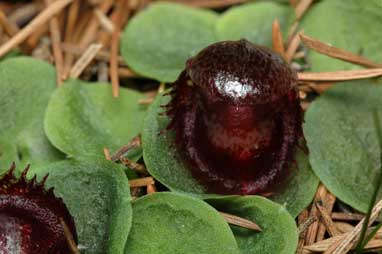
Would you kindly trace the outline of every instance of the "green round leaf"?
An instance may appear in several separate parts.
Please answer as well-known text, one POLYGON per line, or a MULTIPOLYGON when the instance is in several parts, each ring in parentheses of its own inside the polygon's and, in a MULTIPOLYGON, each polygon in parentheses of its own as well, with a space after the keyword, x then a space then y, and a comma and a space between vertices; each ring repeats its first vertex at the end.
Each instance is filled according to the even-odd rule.
POLYGON ((98 155, 103 156, 103 148, 108 147, 112 153, 127 142, 141 131, 141 126, 145 111, 145 107, 139 105, 137 101, 145 96, 134 91, 122 88, 120 90, 120 96, 114 99, 111 94, 111 86, 106 84, 96 83, 94 84, 76 80, 71 80, 67 82, 53 94, 48 106, 45 119, 45 130, 48 137, 52 144, 60 150, 69 155, 75 156, 84 155, 98 155))
MULTIPOLYGON (((363 55, 375 61, 380 62, 382 58, 381 43, 382 45, 382 34, 378 28, 380 26, 382 18, 382 1, 378 0, 370 0, 366 1, 350 0, 345 1, 341 0, 323 0, 313 6, 304 17, 302 24, 305 34, 313 37, 337 47, 350 51, 354 53, 363 55)), ((308 55, 313 71, 328 71, 352 69, 359 68, 358 66, 319 54, 311 50, 308 55)))
POLYGON ((237 196, 228 196, 224 197, 208 199, 207 202, 214 206, 217 210, 231 214, 253 221, 260 226, 262 232, 255 232, 252 230, 242 228, 235 226, 230 226, 233 232, 237 241, 242 254, 254 254, 258 253, 265 254, 295 254, 298 240, 298 233, 295 221, 284 207, 265 198, 257 196, 247 196, 243 197, 237 196))
MULTIPOLYGON (((142 133, 142 137, 143 153, 145 164, 151 175, 171 190, 177 192, 183 192, 206 198, 205 190, 192 176, 183 163, 174 145, 174 133, 166 130, 169 120, 161 106, 167 104, 170 98, 169 96, 158 96, 149 109, 145 118, 142 133)), ((273 193, 275 201, 285 205, 292 215, 296 216, 310 203, 314 196, 318 184, 318 180, 312 172, 307 161, 307 155, 303 152, 299 152, 296 157, 297 167, 291 167, 291 174, 283 187, 274 193, 273 193)))
POLYGON ((217 14, 211 11, 186 7, 182 5, 171 3, 157 3, 151 5, 145 10, 133 17, 125 29, 122 36, 121 47, 121 54, 129 66, 138 73, 144 76, 166 82, 173 82, 184 68, 186 60, 211 43, 216 41, 215 30, 215 23, 218 18, 217 14))
POLYGON ((47 187, 54 187, 54 191, 57 196, 62 197, 70 212, 74 218, 79 239, 79 245, 85 248, 80 253, 98 254, 111 253, 123 253, 124 246, 131 227, 132 217, 132 213, 130 192, 127 178, 122 167, 116 164, 97 157, 86 157, 79 159, 72 159, 55 163, 36 169, 32 168, 30 174, 36 173, 40 178, 48 174, 47 187))
POLYGON ((342 84, 337 84, 312 103, 307 112, 305 118, 304 131, 310 153, 310 162, 315 173, 330 191, 337 197, 359 211, 366 212, 368 208, 371 196, 375 189, 375 180, 380 172, 380 149, 372 115, 372 108, 382 110, 381 100, 382 87, 368 80, 362 81, 346 82, 342 84))
MULTIPOLYGON (((51 146, 44 133, 43 128, 43 121, 44 113, 50 97, 56 86, 55 70, 51 65, 35 59, 27 57, 14 57, 0 62, 0 135, 5 143, 1 142, 0 147, 5 148, 4 153, 12 154, 17 154, 20 159, 21 164, 18 168, 23 168, 25 164, 30 163, 36 166, 48 163, 62 158, 61 154, 51 146)), ((12 162, 4 159, 2 163, 7 164, 12 162)), ((15 156, 7 157, 13 161, 15 156)))
POLYGON ((127 254, 191 254, 197 253, 204 254, 239 253, 236 241, 228 225, 217 211, 201 200, 184 195, 179 194, 162 192, 145 196, 133 202, 133 210, 134 214, 132 230, 126 243, 125 252, 127 254))
POLYGON ((4 137, 5 138, 0 137, 0 175, 9 169, 11 165, 12 164, 9 163, 14 162, 18 164, 19 161, 17 149, 16 145, 10 142, 9 141, 8 139, 4 137))
POLYGON ((238 40, 244 38, 254 43, 270 47, 272 46, 272 23, 276 18, 280 21, 281 28, 286 34, 289 16, 293 13, 290 7, 276 3, 270 2, 255 2, 231 8, 222 15, 218 22, 216 27, 219 40, 238 40))
MULTIPOLYGON (((282 186, 274 194, 270 196, 270 199, 280 204, 284 205, 289 212, 294 218, 298 216, 302 210, 306 208, 310 204, 314 197, 319 183, 319 179, 313 172, 309 163, 309 159, 307 153, 298 147, 295 157, 295 163, 291 166, 289 175, 282 186)), ((305 146, 305 144, 301 144, 301 146, 305 146)))

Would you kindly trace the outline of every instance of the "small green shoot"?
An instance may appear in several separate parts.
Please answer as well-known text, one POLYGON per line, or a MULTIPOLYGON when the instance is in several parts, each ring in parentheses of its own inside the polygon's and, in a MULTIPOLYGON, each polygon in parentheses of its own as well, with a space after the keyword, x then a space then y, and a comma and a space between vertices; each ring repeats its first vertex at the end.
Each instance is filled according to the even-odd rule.
MULTIPOLYGON (((359 241, 355 249, 356 253, 362 253, 364 248, 368 242, 372 239, 382 225, 380 222, 375 229, 366 237, 366 233, 368 226, 370 217, 372 210, 377 198, 381 184, 382 184, 382 167, 381 165, 380 173, 377 179, 377 183, 372 198, 370 202, 369 208, 367 213, 365 219, 359 240, 359 241)), ((373 116, 374 124, 376 129, 379 147, 381 147, 380 160, 382 163, 382 134, 378 110, 374 109, 373 112, 373 116)))

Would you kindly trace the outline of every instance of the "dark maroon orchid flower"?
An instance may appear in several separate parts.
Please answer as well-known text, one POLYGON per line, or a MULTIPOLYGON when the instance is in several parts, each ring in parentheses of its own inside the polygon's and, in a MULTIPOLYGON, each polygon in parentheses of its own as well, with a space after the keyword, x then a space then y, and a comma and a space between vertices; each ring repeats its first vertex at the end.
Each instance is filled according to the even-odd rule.
POLYGON ((175 82, 171 93, 172 99, 167 106, 167 113, 172 120, 168 128, 176 131, 176 145, 186 166, 197 180, 210 192, 224 194, 259 194, 271 191, 284 179, 289 170, 298 140, 301 135, 302 113, 296 88, 297 80, 296 74, 289 67, 279 56, 268 49, 253 44, 245 40, 214 43, 203 50, 199 54, 187 61, 186 68, 175 82))

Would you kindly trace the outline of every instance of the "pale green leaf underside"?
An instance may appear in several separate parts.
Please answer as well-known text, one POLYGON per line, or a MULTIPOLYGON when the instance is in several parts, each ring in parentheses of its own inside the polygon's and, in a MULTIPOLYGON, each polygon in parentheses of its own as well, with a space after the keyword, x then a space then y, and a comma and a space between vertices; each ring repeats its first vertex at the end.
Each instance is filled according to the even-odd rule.
POLYGON ((228 225, 220 214, 213 208, 201 200, 180 194, 162 192, 145 196, 133 202, 133 211, 134 213, 132 229, 127 241, 125 251, 126 254, 190 254, 222 254, 220 253, 238 254, 239 252, 235 239, 228 225))

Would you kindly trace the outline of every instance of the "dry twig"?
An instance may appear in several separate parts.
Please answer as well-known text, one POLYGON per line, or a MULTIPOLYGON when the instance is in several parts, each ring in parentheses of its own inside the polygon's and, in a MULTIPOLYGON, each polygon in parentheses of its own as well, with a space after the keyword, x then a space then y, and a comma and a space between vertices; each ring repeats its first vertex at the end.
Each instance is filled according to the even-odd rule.
POLYGON ((382 64, 378 64, 366 58, 347 51, 337 48, 313 38, 303 34, 300 34, 302 41, 307 47, 316 51, 322 54, 335 58, 349 62, 363 66, 373 68, 382 68, 382 64))
POLYGON ((274 21, 272 27, 272 37, 273 47, 274 51, 278 53, 285 59, 286 59, 284 46, 283 39, 280 27, 279 21, 277 19, 275 20, 274 21))
MULTIPOLYGON (((327 231, 329 234, 329 235, 333 237, 334 236, 341 234, 341 233, 333 222, 330 216, 330 212, 325 208, 321 202, 316 202, 315 204, 317 208, 320 213, 321 220, 327 231)), ((322 238, 321 241, 323 238, 323 236, 319 238, 322 238)), ((319 229, 318 233, 321 231, 319 229)), ((317 239, 318 235, 317 233, 317 237, 316 237, 317 239)))
MULTIPOLYGON (((347 234, 346 236, 342 237, 337 241, 331 245, 330 246, 324 253, 325 254, 338 254, 347 253, 354 245, 358 239, 362 229, 364 222, 365 219, 362 219, 353 230, 353 231, 347 234)), ((382 208, 382 200, 380 200, 374 207, 370 216, 369 222, 368 226, 370 226, 377 218, 382 208)))
POLYGON ((301 254, 303 250, 305 244, 306 230, 310 225, 310 223, 306 228, 305 226, 307 221, 309 217, 309 213, 307 209, 304 209, 300 214, 298 217, 299 233, 299 238, 296 254, 301 254))
POLYGON ((7 53, 12 49, 20 44, 40 26, 45 23, 58 13, 69 4, 74 0, 58 0, 45 9, 25 27, 8 41, 0 47, 0 57, 4 56, 7 53))
POLYGON ((113 161, 117 161, 126 153, 132 149, 137 147, 141 145, 141 139, 140 135, 137 135, 128 142, 129 143, 125 145, 120 148, 116 153, 111 156, 111 158, 113 161))
POLYGON ((323 204, 323 209, 320 209, 320 207, 317 207, 321 213, 321 215, 326 218, 324 218, 324 222, 319 224, 319 227, 316 238, 316 241, 320 241, 324 239, 324 236, 327 229, 329 233, 331 229, 332 228, 328 228, 328 223, 330 226, 332 222, 331 215, 332 209, 333 209, 336 198, 333 194, 328 191, 327 191, 325 196, 321 200, 323 204))
POLYGON ((129 179, 129 184, 130 188, 139 187, 143 187, 151 184, 155 184, 155 181, 153 177, 143 177, 145 178, 141 178, 130 180, 129 179))
POLYGON ((294 57, 294 56, 298 49, 301 41, 299 34, 303 31, 300 31, 300 32, 293 36, 288 46, 285 54, 285 58, 288 63, 290 63, 294 57))
POLYGON ((119 97, 119 86, 118 63, 118 59, 117 61, 118 55, 120 33, 124 18, 124 16, 123 16, 125 12, 129 12, 129 10, 127 10, 128 5, 128 1, 126 0, 122 0, 122 2, 120 6, 117 7, 120 9, 118 9, 116 21, 114 24, 114 29, 111 40, 111 44, 110 55, 111 53, 110 62, 110 77, 112 85, 112 92, 114 98, 119 97))
MULTIPOLYGON (((305 244, 308 245, 309 245, 315 242, 318 230, 319 224, 319 222, 317 221, 311 224, 311 225, 308 229, 307 234, 305 240, 305 244)), ((321 198, 326 194, 327 190, 326 189, 321 183, 318 188, 314 199, 314 203, 323 199, 321 198)), ((312 205, 309 217, 318 217, 319 213, 317 207, 314 205, 312 205)))
POLYGON ((298 73, 298 77, 299 81, 342 81, 360 79, 372 78, 375 77, 382 76, 382 68, 376 68, 374 69, 352 70, 348 71, 344 71, 322 72, 300 72, 298 73))
POLYGON ((251 229, 258 232, 261 232, 262 230, 257 224, 251 221, 237 216, 222 212, 219 212, 228 223, 234 225, 249 229, 251 229))
MULTIPOLYGON (((51 36, 51 40, 53 52, 55 66, 57 74, 56 73, 57 84, 59 87, 62 83, 63 79, 64 64, 63 55, 61 48, 61 38, 59 25, 57 16, 53 16, 50 21, 49 23, 49 27, 51 36)), ((51 0, 45 0, 45 3, 49 6, 55 1, 51 0)))
POLYGON ((102 44, 92 44, 83 54, 77 61, 72 68, 70 72, 70 77, 72 78, 76 78, 80 76, 83 71, 94 58, 99 51, 103 46, 102 44))
POLYGON ((61 224, 63 228, 64 234, 67 241, 70 249, 72 253, 77 254, 79 254, 80 253, 74 240, 74 238, 70 230, 63 219, 63 218, 60 217, 59 219, 61 224))

